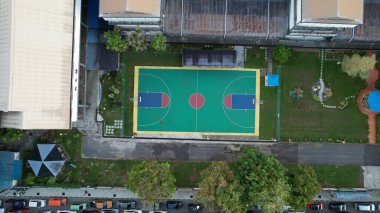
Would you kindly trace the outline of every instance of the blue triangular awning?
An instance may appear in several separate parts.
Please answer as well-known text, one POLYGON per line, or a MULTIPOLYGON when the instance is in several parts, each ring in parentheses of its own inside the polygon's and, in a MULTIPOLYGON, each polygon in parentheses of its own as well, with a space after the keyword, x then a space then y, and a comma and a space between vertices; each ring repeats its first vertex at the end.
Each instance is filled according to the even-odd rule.
POLYGON ((369 93, 369 96, 367 102, 369 106, 370 110, 380 113, 380 90, 374 90, 369 93))
POLYGON ((65 162, 63 161, 45 161, 44 164, 54 176, 57 176, 58 174, 61 170, 64 165, 65 162))
POLYGON ((38 176, 40 170, 42 165, 42 161, 40 161, 28 160, 28 162, 32 169, 35 175, 38 176))
POLYGON ((48 155, 55 146, 55 144, 37 144, 37 145, 41 158, 42 161, 45 160, 48 155))
POLYGON ((279 75, 277 74, 270 74, 266 76, 266 80, 265 82, 266 86, 271 87, 275 87, 279 86, 279 75))

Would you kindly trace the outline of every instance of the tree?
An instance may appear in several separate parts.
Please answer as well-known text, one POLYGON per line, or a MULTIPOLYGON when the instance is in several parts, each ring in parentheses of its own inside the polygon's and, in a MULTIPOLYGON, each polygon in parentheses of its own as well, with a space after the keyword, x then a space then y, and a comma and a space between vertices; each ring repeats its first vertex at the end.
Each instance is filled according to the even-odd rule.
POLYGON ((106 48, 117 52, 119 53, 123 53, 124 52, 128 49, 129 45, 129 44, 126 40, 122 38, 121 33, 122 32, 118 29, 114 29, 114 30, 105 31, 104 36, 107 42, 106 43, 106 48))
POLYGON ((160 52, 161 50, 161 52, 166 50, 166 39, 165 35, 158 33, 157 33, 154 38, 153 38, 151 42, 151 46, 154 50, 160 52))
POLYGON ((130 46, 131 46, 134 51, 138 51, 139 52, 147 50, 148 44, 145 37, 141 34, 141 28, 137 27, 135 31, 131 33, 130 37, 129 35, 127 41, 130 46))
POLYGON ((307 203, 313 200, 314 196, 320 191, 320 185, 317 179, 317 176, 313 168, 309 166, 297 165, 295 168, 289 169, 287 174, 289 182, 291 189, 289 200, 289 204, 294 208, 298 210, 304 209, 307 203))
POLYGON ((356 77, 358 76, 363 79, 367 79, 369 75, 371 69, 375 66, 376 62, 376 57, 375 55, 369 56, 361 56, 357 54, 355 54, 350 57, 346 55, 343 58, 343 60, 341 64, 342 66, 342 71, 346 73, 350 76, 352 77, 356 77))
POLYGON ((20 140, 24 137, 26 131, 18 129, 13 129, 7 128, 5 129, 0 129, 0 141, 4 142, 11 141, 9 142, 20 140))
POLYGON ((288 61, 288 60, 292 55, 292 50, 290 48, 283 46, 277 46, 274 50, 274 60, 280 63, 281 64, 283 64, 288 61))
POLYGON ((30 186, 35 184, 36 178, 33 174, 29 173, 26 173, 28 174, 24 177, 23 182, 25 185, 30 186))
POLYGON ((134 166, 128 174, 128 183, 130 190, 134 192, 141 198, 146 200, 149 204, 153 204, 155 202, 159 199, 171 198, 175 191, 175 177, 171 173, 170 168, 170 164, 166 162, 148 161, 142 161, 142 162, 134 166))
POLYGON ((234 180, 233 170, 231 170, 226 162, 212 162, 210 166, 202 171, 201 172, 201 181, 199 184, 200 189, 197 193, 195 197, 196 202, 202 203, 206 208, 212 211, 215 211, 219 209, 223 212, 243 212, 243 206, 241 202, 240 202, 242 190, 238 182, 234 180))
POLYGON ((249 148, 245 149, 237 163, 237 179, 244 190, 242 198, 243 203, 248 206, 255 204, 261 206, 263 212, 274 212, 282 210, 283 206, 287 204, 287 200, 289 195, 290 187, 287 183, 286 170, 280 162, 272 157, 263 155, 261 152, 256 149, 249 148))

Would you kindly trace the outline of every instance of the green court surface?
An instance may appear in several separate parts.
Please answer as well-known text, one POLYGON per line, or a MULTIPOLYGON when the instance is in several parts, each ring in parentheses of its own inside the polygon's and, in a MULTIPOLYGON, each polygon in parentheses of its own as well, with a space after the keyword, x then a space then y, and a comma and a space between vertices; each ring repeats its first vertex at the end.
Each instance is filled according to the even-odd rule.
POLYGON ((260 70, 252 69, 202 68, 198 67, 194 68, 176 67, 135 67, 134 110, 134 134, 189 134, 259 136, 260 78, 260 70))

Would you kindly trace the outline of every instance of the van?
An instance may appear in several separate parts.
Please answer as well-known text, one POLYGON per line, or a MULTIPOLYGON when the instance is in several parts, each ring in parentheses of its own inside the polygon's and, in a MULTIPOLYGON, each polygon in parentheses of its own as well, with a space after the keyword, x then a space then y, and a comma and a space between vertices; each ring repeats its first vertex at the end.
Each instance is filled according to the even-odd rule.
POLYGON ((70 210, 78 211, 79 210, 85 210, 87 208, 87 204, 85 203, 79 203, 75 204, 72 204, 70 208, 70 210))
POLYGON ((364 211, 374 211, 375 209, 375 205, 371 203, 355 203, 355 210, 364 211))
POLYGON ((65 206, 67 203, 67 198, 50 198, 48 204, 48 206, 65 206))
POLYGON ((46 205, 46 200, 42 200, 32 199, 31 201, 30 199, 28 206, 31 207, 36 207, 38 208, 47 206, 46 205))

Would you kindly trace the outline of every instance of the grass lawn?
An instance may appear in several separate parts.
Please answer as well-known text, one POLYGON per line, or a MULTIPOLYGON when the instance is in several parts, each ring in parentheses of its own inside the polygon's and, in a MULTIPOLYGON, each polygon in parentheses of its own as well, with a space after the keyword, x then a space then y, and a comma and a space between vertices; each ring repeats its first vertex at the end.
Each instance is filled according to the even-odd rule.
MULTIPOLYGON (((348 142, 352 142, 367 141, 367 128, 366 117, 360 113, 355 103, 354 99, 351 99, 348 107, 342 110, 334 109, 329 109, 322 107, 320 103, 312 99, 311 88, 312 84, 319 80, 320 64, 318 54, 314 53, 295 53, 285 65, 283 68, 281 79, 282 90, 281 99, 281 130, 282 140, 288 140, 289 137, 295 141, 329 141, 334 141, 337 139, 343 140, 344 139, 348 142), (304 97, 297 101, 290 97, 288 92, 295 87, 301 87, 304 91, 304 97)), ((323 79, 331 84, 333 95, 325 104, 330 105, 338 105, 346 96, 356 95, 359 90, 363 87, 365 82, 359 78, 353 79, 341 71, 339 65, 334 61, 326 61, 324 69, 323 79)))
MULTIPOLYGON (((363 174, 362 170, 360 166, 341 166, 319 165, 308 165, 314 169, 317 175, 318 181, 322 187, 326 187, 347 188, 358 188, 363 187, 363 174)), ((286 169, 292 170, 296 165, 286 165, 286 169)))
MULTIPOLYGON (((260 99, 264 102, 260 107, 260 127, 259 134, 260 132, 259 138, 263 140, 264 139, 270 139, 274 138, 275 134, 275 124, 276 102, 276 88, 272 87, 265 87, 265 78, 261 77, 260 95, 260 99)), ((267 67, 267 63, 265 60, 265 50, 258 47, 253 47, 247 50, 247 57, 245 63, 245 68, 263 68, 267 67)))
MULTIPOLYGON (((124 160, 112 160, 90 159, 85 159, 81 158, 81 143, 82 139, 81 135, 78 131, 72 130, 74 131, 50 131, 48 135, 42 138, 40 142, 47 143, 53 141, 58 144, 62 144, 69 158, 69 163, 75 166, 66 166, 63 171, 55 178, 35 178, 35 184, 38 185, 59 186, 68 187, 91 186, 114 186, 123 187, 127 186, 128 175, 127 174, 132 167, 140 161, 124 160)), ((183 162, 180 161, 176 162, 170 162, 172 167, 172 171, 177 181, 176 184, 177 187, 197 187, 200 180, 200 171, 208 166, 210 163, 205 163, 183 162)), ((24 178, 27 174, 32 175, 32 170, 28 168, 24 170, 24 178)), ((31 156, 30 152, 25 156, 31 156)), ((23 158, 27 159, 28 157, 23 158)))
POLYGON ((323 187, 327 187, 348 188, 358 188, 363 187, 363 174, 362 170, 360 166, 337 166, 317 165, 311 166, 314 168, 318 176, 318 180, 323 187))
MULTIPOLYGON (((50 131, 48 135, 43 137, 39 142, 44 143, 54 142, 63 146, 69 158, 69 164, 74 166, 68 166, 55 178, 34 178, 34 185, 41 185, 67 187, 98 186, 127 187, 128 171, 140 161, 124 160, 115 160, 85 159, 81 158, 81 134, 77 131, 73 130, 71 131, 50 131)), ((357 166, 338 166, 312 165, 318 176, 319 183, 324 187, 363 187, 363 180, 361 168, 357 166)), ((176 187, 197 187, 201 179, 200 172, 211 164, 207 162, 200 163, 177 161, 175 162, 170 162, 173 174, 176 179, 176 187)), ((27 168, 23 170, 25 176, 33 176, 31 168, 27 168)), ((236 163, 230 163, 231 170, 237 171, 236 163)), ((23 158, 28 159, 31 154, 29 151, 23 158)), ((287 169, 292 169, 293 165, 286 165, 287 169)))

